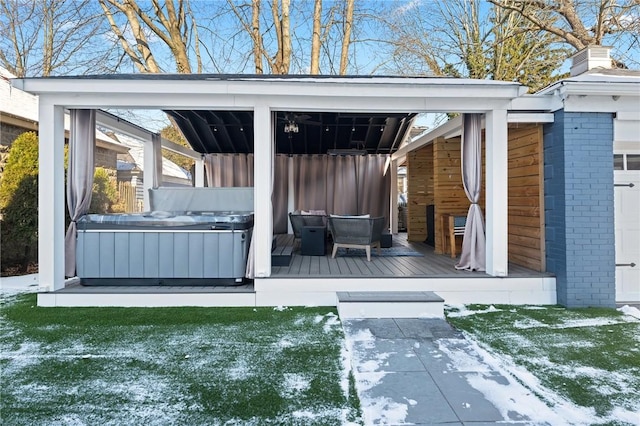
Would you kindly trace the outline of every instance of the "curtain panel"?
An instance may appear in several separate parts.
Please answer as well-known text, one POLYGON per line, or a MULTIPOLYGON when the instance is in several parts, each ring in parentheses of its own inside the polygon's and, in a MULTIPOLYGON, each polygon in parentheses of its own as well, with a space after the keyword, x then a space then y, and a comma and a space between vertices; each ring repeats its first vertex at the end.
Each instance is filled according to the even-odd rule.
MULTIPOLYGON (((387 159, 387 155, 347 156, 307 155, 293 155, 277 154, 274 159, 274 168, 272 200, 274 233, 286 233, 288 224, 289 167, 293 167, 293 193, 295 210, 323 210, 330 214, 342 214, 351 215, 366 214, 385 217, 385 226, 388 227, 389 219, 390 173, 384 175, 384 166, 387 159)), ((205 159, 208 187, 253 186, 253 154, 206 154, 205 159)))
POLYGON ((65 275, 70 278, 76 275, 76 248, 77 220, 88 212, 91 201, 94 171, 94 160, 96 125, 96 115, 95 110, 79 110, 71 109, 70 114, 70 131, 66 195, 67 195, 67 206, 71 221, 65 236, 65 275))
POLYGON ((480 198, 482 171, 481 144, 481 114, 464 114, 461 144, 461 168, 464 190, 470 202, 463 239, 462 253, 455 269, 463 269, 473 271, 486 271, 486 244, 484 222, 482 212, 478 204, 480 198))

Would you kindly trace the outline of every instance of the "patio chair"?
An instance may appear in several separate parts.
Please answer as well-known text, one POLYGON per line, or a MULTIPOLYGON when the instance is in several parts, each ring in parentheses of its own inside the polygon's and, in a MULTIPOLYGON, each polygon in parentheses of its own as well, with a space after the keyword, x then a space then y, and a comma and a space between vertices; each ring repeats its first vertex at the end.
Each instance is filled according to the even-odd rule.
POLYGON ((467 216, 459 216, 449 215, 448 219, 449 221, 448 227, 449 231, 449 242, 451 250, 451 258, 456 258, 456 243, 455 236, 464 236, 465 229, 467 216))
POLYGON ((294 235, 294 246, 301 241, 303 228, 307 226, 314 226, 327 227, 327 216, 319 214, 304 214, 299 211, 295 212, 290 212, 289 217, 294 235))
POLYGON ((384 217, 378 217, 373 218, 365 217, 347 217, 331 216, 328 220, 328 227, 333 239, 333 245, 332 258, 335 258, 338 247, 349 248, 356 248, 365 249, 368 261, 371 261, 371 247, 377 247, 380 255, 380 241, 384 225, 384 217))

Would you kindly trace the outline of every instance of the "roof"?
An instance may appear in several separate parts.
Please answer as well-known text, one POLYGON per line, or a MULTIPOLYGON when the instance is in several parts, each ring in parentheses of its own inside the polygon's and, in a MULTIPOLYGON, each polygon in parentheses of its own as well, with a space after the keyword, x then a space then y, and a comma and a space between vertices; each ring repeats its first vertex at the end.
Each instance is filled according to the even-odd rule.
MULTIPOLYGON (((275 112, 275 129, 276 153, 293 154, 324 154, 331 150, 358 150, 373 154, 388 154, 394 152, 405 138, 417 114, 413 113, 351 113, 329 112, 296 112, 275 112)), ((200 153, 252 153, 254 148, 253 111, 246 111, 167 110, 167 112, 174 120, 193 149, 200 153)))
POLYGON ((194 150, 200 153, 254 153, 254 109, 266 105, 272 113, 271 120, 276 153, 288 154, 324 154, 331 150, 353 150, 375 154, 389 154, 395 152, 407 136, 417 113, 446 111, 465 112, 485 111, 498 107, 504 109, 513 100, 527 91, 520 83, 441 77, 277 75, 160 74, 127 74, 123 75, 68 76, 14 80, 15 85, 31 92, 58 96, 61 104, 84 108, 122 108, 161 109, 173 118, 194 150))
POLYGON ((640 70, 612 69, 608 69, 594 68, 584 73, 557 81, 536 93, 536 95, 542 95, 550 93, 562 87, 572 86, 585 89, 588 91, 595 87, 599 93, 621 94, 640 95, 640 70))

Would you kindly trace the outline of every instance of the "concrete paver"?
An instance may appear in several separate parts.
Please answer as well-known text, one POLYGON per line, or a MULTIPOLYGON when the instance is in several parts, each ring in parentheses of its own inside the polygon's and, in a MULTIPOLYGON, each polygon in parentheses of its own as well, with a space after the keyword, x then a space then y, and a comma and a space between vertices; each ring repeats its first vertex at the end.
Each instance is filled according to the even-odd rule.
POLYGON ((479 425, 518 423, 526 423, 527 419, 515 413, 508 419, 503 418, 499 410, 479 391, 470 385, 468 379, 472 375, 480 375, 485 379, 508 384, 506 378, 481 362, 475 363, 471 366, 463 365, 455 366, 446 354, 439 349, 438 339, 450 339, 448 347, 457 350, 468 350, 463 335, 442 319, 386 319, 360 319, 343 321, 344 331, 350 348, 356 382, 367 424, 466 425, 479 425), (401 405, 407 409, 403 421, 398 421, 396 416, 385 414, 385 409, 396 409, 401 405))

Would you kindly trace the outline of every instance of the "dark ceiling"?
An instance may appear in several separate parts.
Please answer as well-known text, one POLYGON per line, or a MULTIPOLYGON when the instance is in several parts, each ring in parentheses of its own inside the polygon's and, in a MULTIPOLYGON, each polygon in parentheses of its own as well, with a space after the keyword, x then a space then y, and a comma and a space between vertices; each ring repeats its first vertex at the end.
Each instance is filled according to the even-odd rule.
MULTIPOLYGON (((382 114, 359 113, 313 112, 275 112, 275 120, 276 152, 282 154, 325 154, 330 150, 361 150, 371 154, 387 154, 395 152, 399 147, 402 139, 409 129, 416 114, 412 113, 382 114), (298 131, 285 132, 286 125, 298 129, 298 131)), ((164 111, 173 118, 194 150, 200 153, 254 153, 253 111, 168 110, 164 111)))

